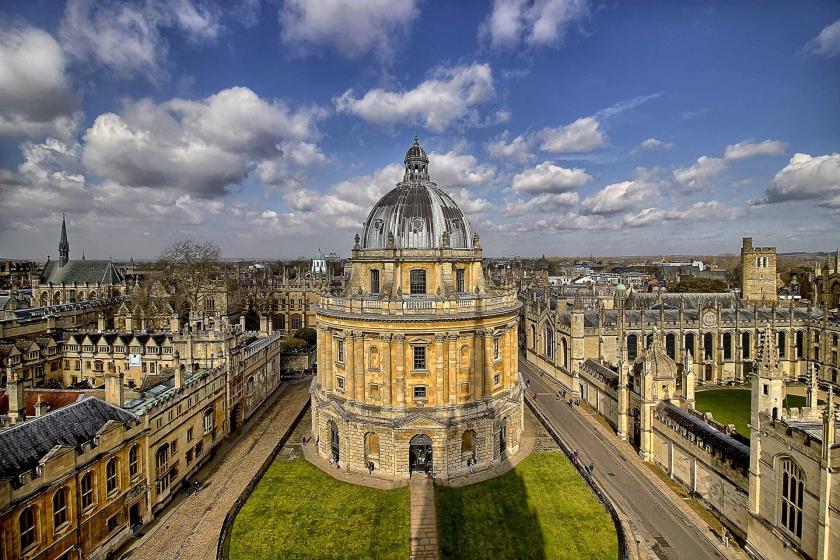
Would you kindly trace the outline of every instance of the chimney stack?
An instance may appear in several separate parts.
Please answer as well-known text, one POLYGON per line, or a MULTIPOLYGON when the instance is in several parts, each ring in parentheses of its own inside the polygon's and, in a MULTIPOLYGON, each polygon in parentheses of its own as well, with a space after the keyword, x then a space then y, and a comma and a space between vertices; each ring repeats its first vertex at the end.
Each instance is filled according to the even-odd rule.
POLYGON ((97 329, 100 334, 106 330, 106 323, 105 319, 104 314, 100 312, 97 317, 97 329))
POLYGON ((11 368, 7 368, 7 385, 6 389, 8 394, 9 415, 14 423, 24 421, 26 417, 25 406, 24 385, 22 379, 18 378, 11 380, 11 368))
POLYGON ((106 402, 119 407, 122 408, 124 404, 124 393, 123 386, 124 374, 120 372, 110 372, 105 375, 105 398, 106 402))
POLYGON ((42 416, 47 413, 49 408, 47 404, 43 401, 40 395, 34 406, 35 412, 35 416, 38 417, 42 416))
POLYGON ((181 365, 180 356, 179 352, 176 350, 174 354, 174 360, 175 378, 174 385, 176 390, 179 390, 183 388, 185 384, 185 368, 181 365))

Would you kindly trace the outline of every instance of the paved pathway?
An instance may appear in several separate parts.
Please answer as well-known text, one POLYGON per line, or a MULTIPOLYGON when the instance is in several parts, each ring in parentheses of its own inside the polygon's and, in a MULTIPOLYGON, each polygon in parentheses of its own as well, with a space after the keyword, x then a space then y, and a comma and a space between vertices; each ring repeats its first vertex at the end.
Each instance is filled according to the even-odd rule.
POLYGON ((422 474, 415 474, 409 482, 410 498, 410 560, 435 560, 439 558, 434 486, 431 478, 422 474))
POLYGON ((200 473, 199 477, 203 482, 202 490, 172 506, 149 528, 144 536, 130 546, 130 559, 135 560, 169 560, 192 559, 211 560, 215 559, 218 540, 226 514, 244 489, 273 451, 281 436, 286 432, 309 398, 308 389, 311 379, 285 385, 265 404, 257 417, 250 426, 243 426, 243 432, 219 461, 208 466, 206 473, 200 473))
POLYGON ((613 435, 608 434, 596 421, 583 417, 578 408, 571 408, 563 401, 556 399, 556 386, 547 375, 542 378, 538 369, 520 357, 520 368, 524 377, 531 380, 529 395, 537 394, 536 404, 570 446, 578 450, 583 462, 595 461, 594 476, 615 503, 630 519, 638 539, 643 540, 641 549, 650 549, 660 560, 745 558, 742 554, 715 544, 716 536, 698 514, 680 502, 678 497, 646 467, 628 444, 623 444, 613 435))

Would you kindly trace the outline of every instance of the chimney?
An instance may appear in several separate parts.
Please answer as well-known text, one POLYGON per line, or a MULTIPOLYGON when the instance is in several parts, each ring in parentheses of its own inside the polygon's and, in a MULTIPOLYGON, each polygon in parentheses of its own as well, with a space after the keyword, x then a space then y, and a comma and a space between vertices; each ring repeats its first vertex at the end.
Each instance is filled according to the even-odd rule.
POLYGON ((42 400, 40 394, 34 406, 35 412, 35 416, 38 417, 42 416, 47 413, 49 408, 47 404, 42 400))
POLYGON ((25 408, 24 383, 22 379, 18 378, 11 380, 11 376, 10 367, 7 370, 7 385, 6 390, 8 394, 9 414, 14 423, 25 420, 26 415, 25 408))
POLYGON ((181 365, 180 356, 179 352, 176 350, 174 354, 175 384, 175 389, 179 390, 183 388, 185 384, 185 368, 181 365))
POLYGON ((100 312, 97 317, 97 329, 100 334, 106 330, 106 322, 104 316, 104 314, 100 312))
POLYGON ((105 398, 106 402, 119 407, 122 408, 124 404, 124 397, 123 384, 124 376, 121 372, 119 373, 110 372, 105 375, 105 398))

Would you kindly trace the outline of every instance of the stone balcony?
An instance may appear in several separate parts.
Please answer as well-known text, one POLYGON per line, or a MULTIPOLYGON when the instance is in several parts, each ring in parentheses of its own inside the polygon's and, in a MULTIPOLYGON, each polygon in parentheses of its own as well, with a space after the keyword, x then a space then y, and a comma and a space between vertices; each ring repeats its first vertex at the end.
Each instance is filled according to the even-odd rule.
POLYGON ((449 316, 453 319, 479 315, 484 316, 501 314, 518 310, 521 304, 514 291, 495 296, 463 294, 450 298, 438 296, 405 296, 387 300, 368 295, 341 297, 330 296, 321 298, 316 307, 317 313, 329 316, 348 317, 372 316, 384 321, 389 316, 401 319, 427 319, 431 317, 440 318, 449 316))

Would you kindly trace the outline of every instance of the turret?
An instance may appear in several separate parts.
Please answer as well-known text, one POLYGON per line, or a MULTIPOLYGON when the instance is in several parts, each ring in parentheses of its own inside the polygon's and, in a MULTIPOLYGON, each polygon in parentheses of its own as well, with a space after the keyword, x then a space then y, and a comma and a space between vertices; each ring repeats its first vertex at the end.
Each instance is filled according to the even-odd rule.
POLYGON ((694 362, 693 357, 687 349, 684 352, 682 377, 683 393, 685 403, 689 408, 694 408, 695 404, 695 381, 694 362))

